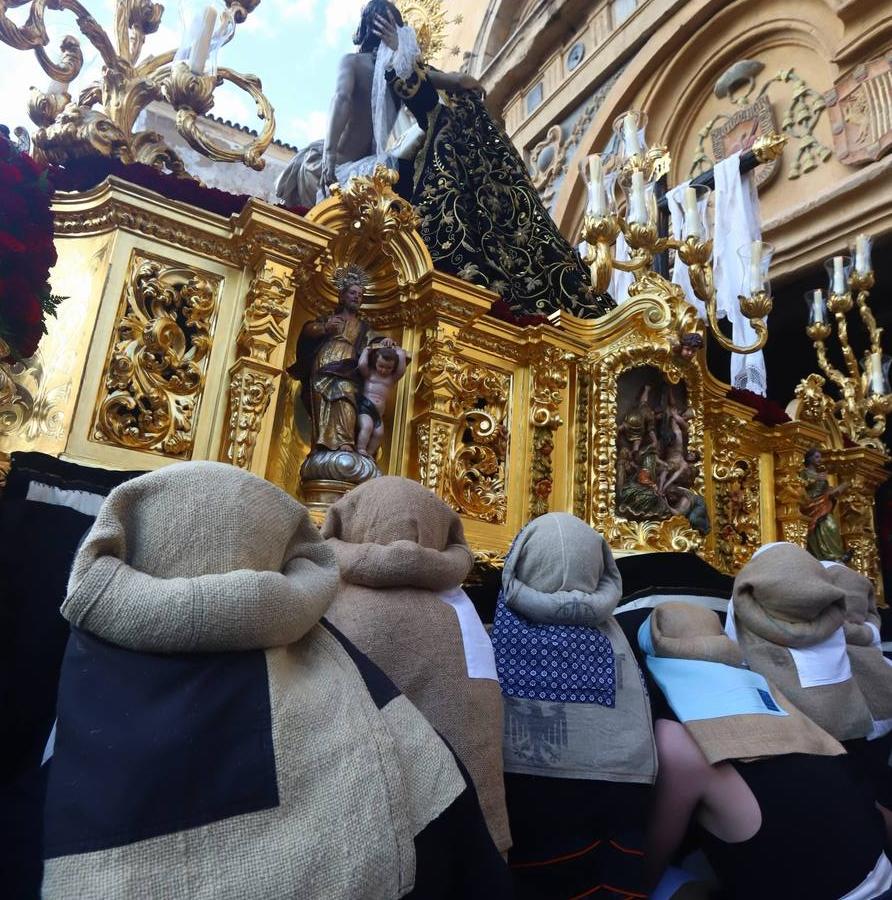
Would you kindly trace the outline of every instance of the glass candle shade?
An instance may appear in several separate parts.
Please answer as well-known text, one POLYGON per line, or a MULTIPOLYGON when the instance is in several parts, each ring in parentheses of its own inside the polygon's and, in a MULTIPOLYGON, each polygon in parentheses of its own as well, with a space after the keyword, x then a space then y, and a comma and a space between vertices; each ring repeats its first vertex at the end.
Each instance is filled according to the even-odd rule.
POLYGON ((740 262, 741 283, 740 296, 751 296, 762 291, 770 295, 770 286, 768 274, 774 250, 773 245, 760 241, 754 241, 739 248, 737 252, 740 262))
POLYGON ((867 375, 867 389, 866 393, 868 397, 890 395, 889 371, 892 357, 884 354, 880 351, 865 353, 863 365, 867 375))
POLYGON ((712 212, 710 201, 712 193, 709 187, 705 185, 696 185, 685 188, 682 200, 683 216, 680 236, 683 241, 690 237, 695 237, 701 241, 709 240, 712 236, 712 212))
POLYGON ((614 119, 613 128, 615 134, 620 167, 632 156, 643 156, 647 148, 644 132, 647 124, 647 115, 639 110, 630 110, 614 119))
POLYGON ((821 324, 826 324, 828 321, 828 313, 826 303, 826 297, 824 291, 819 289, 806 291, 804 296, 808 311, 808 325, 821 324))
POLYGON ((853 261, 851 257, 846 255, 838 255, 826 260, 824 264, 827 273, 828 283, 828 291, 834 295, 844 295, 848 290, 849 280, 853 270, 853 261))

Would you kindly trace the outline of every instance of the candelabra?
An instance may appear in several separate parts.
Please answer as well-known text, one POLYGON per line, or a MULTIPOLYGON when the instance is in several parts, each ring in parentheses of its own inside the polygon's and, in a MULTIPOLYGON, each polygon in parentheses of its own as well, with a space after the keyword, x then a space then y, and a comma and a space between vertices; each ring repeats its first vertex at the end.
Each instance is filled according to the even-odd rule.
POLYGON ((259 5, 260 0, 224 0, 219 13, 212 5, 197 14, 179 49, 156 56, 142 56, 145 38, 158 30, 165 7, 150 0, 115 0, 114 35, 110 36, 79 0, 0 0, 0 41, 18 50, 33 50, 41 68, 52 79, 46 92, 32 87, 28 113, 39 128, 33 137, 36 156, 54 164, 85 156, 110 156, 125 162, 143 162, 184 176, 184 165, 177 154, 156 131, 133 131, 140 113, 153 100, 167 100, 176 111, 176 128, 193 149, 217 161, 242 162, 253 169, 263 169, 262 155, 272 141, 275 129, 274 113, 257 77, 216 66, 216 51, 232 38, 236 27, 259 5), (259 136, 238 149, 216 144, 200 125, 200 117, 213 107, 215 90, 226 80, 248 93, 255 102, 258 116, 266 123, 259 136), (73 102, 70 87, 82 69, 84 58, 79 39, 67 34, 61 41, 59 61, 53 61, 45 49, 50 42, 44 19, 47 9, 72 12, 81 33, 97 51, 103 62, 100 80, 86 86, 73 102), (18 25, 7 16, 9 8, 30 5, 25 23, 18 25))
MULTIPOLYGON (((646 117, 641 112, 629 111, 615 122, 617 152, 609 159, 610 173, 599 155, 589 156, 589 201, 581 235, 589 249, 583 260, 590 266, 593 286, 597 292, 607 291, 614 270, 631 273, 636 283, 644 285, 656 276, 653 270, 654 256, 674 249, 678 258, 687 268, 692 291, 704 303, 708 324, 717 342, 728 351, 744 354, 756 352, 765 345, 768 333, 766 319, 773 307, 767 276, 772 247, 757 241, 739 250, 744 266, 744 287, 738 297, 741 311, 749 320, 757 338, 748 346, 739 346, 725 336, 719 327, 712 262, 713 242, 707 234, 706 208, 709 190, 706 185, 692 185, 684 191, 684 225, 678 238, 661 234, 657 211, 655 183, 668 172, 670 160, 667 149, 661 146, 646 147, 642 138, 646 117), (618 183, 627 196, 626 215, 619 215, 611 196, 618 183), (618 259, 612 249, 621 235, 630 252, 628 260, 618 259)), ((775 158, 782 151, 785 141, 774 134, 762 138, 753 149, 759 161, 775 158)))
MULTIPOLYGON (((868 302, 875 280, 870 257, 871 239, 862 233, 856 240, 854 260, 848 255, 835 256, 824 263, 828 274, 828 289, 826 293, 820 289, 807 292, 808 321, 806 332, 813 342, 820 369, 839 390, 840 399, 826 401, 838 423, 842 433, 854 443, 886 452, 881 439, 888 415, 892 410, 892 392, 889 381, 890 358, 883 354, 881 344, 882 328, 878 327, 868 302), (847 315, 855 305, 869 337, 869 345, 860 368, 849 339, 847 315), (838 342, 845 365, 845 374, 829 362, 825 341, 834 333, 834 323, 838 342)), ((812 375, 797 386, 796 395, 801 399, 824 399, 822 388, 824 381, 820 376, 812 375)))

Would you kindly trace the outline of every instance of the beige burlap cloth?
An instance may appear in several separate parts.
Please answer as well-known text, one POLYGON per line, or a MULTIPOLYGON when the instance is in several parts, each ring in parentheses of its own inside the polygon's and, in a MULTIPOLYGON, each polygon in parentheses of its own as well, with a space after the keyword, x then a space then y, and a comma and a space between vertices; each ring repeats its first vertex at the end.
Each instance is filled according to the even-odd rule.
POLYGON ((843 626, 845 615, 844 592, 829 581, 820 562, 800 547, 787 543, 778 543, 758 552, 738 574, 734 581, 733 604, 737 636, 748 665, 771 681, 803 712, 840 741, 864 737, 872 729, 872 719, 865 699, 855 680, 850 677, 835 683, 803 685, 791 651, 811 649, 830 638, 843 626))
MULTIPOLYGON (((839 755, 845 752, 841 744, 797 709, 765 675, 773 699, 788 715, 783 717, 774 715, 740 714, 685 721, 685 726, 711 764, 730 759, 747 759, 796 753, 819 755, 839 755)), ((684 660, 699 660, 743 668, 743 658, 740 647, 725 634, 716 612, 702 607, 680 602, 669 602, 656 607, 650 618, 651 635, 656 656, 684 660)))
POLYGON ((455 610, 441 599, 440 594, 461 585, 473 562, 458 515, 430 491, 414 481, 396 477, 381 477, 359 486, 331 507, 321 531, 338 558, 342 584, 326 617, 377 664, 447 740, 471 775, 492 838, 500 851, 508 850, 511 843, 504 794, 502 755, 502 698, 497 679, 469 677, 461 630, 455 610))
MULTIPOLYGON (((350 654, 319 621, 334 597, 338 583, 337 562, 302 506, 273 485, 230 465, 191 462, 167 467, 124 484, 110 493, 74 562, 63 614, 76 626, 114 644, 137 651, 185 653, 266 648, 266 659, 279 803, 274 807, 102 850, 47 859, 42 893, 48 898, 250 898, 392 898, 411 892, 415 877, 414 837, 466 788, 453 754, 405 696, 397 696, 379 710, 350 654)), ((164 776, 160 772, 133 772, 134 781, 164 776)))
POLYGON ((870 580, 844 565, 837 563, 825 567, 825 574, 830 581, 845 593, 845 621, 843 626, 853 674, 866 700, 875 722, 886 722, 892 718, 892 667, 886 661, 881 649, 875 642, 880 622, 873 585, 870 580))

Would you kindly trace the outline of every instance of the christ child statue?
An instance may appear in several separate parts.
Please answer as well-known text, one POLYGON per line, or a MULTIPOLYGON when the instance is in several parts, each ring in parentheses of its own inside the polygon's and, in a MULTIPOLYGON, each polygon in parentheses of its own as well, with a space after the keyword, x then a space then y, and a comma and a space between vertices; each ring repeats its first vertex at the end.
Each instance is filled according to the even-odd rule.
POLYGON ((356 445, 357 452, 365 456, 374 457, 383 439, 383 415, 393 387, 404 376, 410 357, 402 347, 386 347, 365 348, 359 358, 357 368, 364 381, 361 393, 358 398, 358 423, 359 427, 356 445))

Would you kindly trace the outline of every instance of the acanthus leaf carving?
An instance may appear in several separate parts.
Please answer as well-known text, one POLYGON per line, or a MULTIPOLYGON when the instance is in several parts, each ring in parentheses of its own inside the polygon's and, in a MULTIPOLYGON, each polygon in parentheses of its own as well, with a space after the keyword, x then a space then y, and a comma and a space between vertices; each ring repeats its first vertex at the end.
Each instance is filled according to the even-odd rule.
POLYGON ((120 311, 106 365, 103 387, 94 416, 91 438, 99 442, 181 458, 190 458, 193 442, 193 419, 201 396, 216 317, 221 278, 134 252, 121 300, 120 311))

